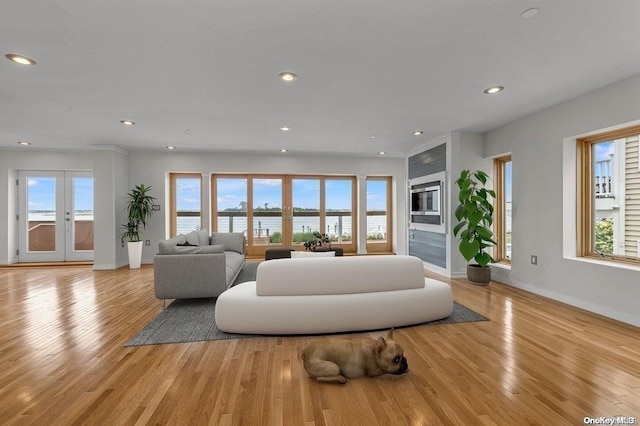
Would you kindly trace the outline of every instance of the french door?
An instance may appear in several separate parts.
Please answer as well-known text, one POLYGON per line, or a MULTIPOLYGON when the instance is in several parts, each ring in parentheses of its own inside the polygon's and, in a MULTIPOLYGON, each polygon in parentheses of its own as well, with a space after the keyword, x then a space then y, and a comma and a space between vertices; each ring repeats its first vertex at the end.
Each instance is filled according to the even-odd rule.
POLYGON ((79 172, 19 171, 19 247, 18 262, 93 261, 93 239, 94 235, 93 218, 93 178, 91 172, 79 172))
POLYGON ((266 249, 279 246, 287 246, 302 249, 305 241, 313 237, 313 232, 327 233, 334 244, 340 246, 347 252, 355 250, 355 223, 354 219, 355 205, 355 178, 347 176, 343 177, 274 175, 218 175, 212 177, 214 227, 220 232, 246 232, 248 245, 247 254, 254 256, 263 256, 266 249))

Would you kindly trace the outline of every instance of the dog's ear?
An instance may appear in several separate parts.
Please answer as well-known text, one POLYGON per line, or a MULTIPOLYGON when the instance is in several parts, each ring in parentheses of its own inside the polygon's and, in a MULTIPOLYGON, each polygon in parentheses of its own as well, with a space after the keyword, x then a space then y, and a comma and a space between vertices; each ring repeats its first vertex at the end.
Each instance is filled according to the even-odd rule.
POLYGON ((393 333, 394 329, 392 328, 387 334, 386 338, 390 340, 393 340, 393 333))
POLYGON ((379 337, 376 344, 376 351, 377 353, 381 353, 387 346, 385 339, 383 337, 379 337))

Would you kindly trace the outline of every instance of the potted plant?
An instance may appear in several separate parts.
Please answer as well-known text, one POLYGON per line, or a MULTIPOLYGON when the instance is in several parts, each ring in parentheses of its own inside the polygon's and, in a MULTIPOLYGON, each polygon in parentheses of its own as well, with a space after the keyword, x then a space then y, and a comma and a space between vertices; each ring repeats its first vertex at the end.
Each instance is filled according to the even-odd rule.
POLYGON ((146 227, 147 220, 151 217, 153 210, 153 203, 155 198, 148 194, 152 187, 141 184, 134 187, 127 195, 127 202, 125 209, 128 215, 128 223, 121 225, 124 230, 121 236, 121 242, 127 241, 129 257, 129 265, 131 269, 139 268, 141 263, 142 249, 141 231, 146 227))
POLYGON ((459 204, 455 211, 455 216, 459 223, 453 228, 453 234, 460 237, 459 250, 463 257, 468 261, 473 260, 477 263, 467 265, 467 277, 472 283, 484 285, 488 284, 491 278, 491 270, 488 264, 495 261, 486 249, 496 244, 492 230, 493 216, 494 209, 492 201, 495 196, 495 191, 485 188, 489 177, 485 172, 478 170, 472 172, 468 170, 463 170, 455 182, 459 189, 458 200, 459 204))
POLYGON ((331 247, 331 241, 329 236, 325 233, 321 233, 317 231, 313 231, 312 239, 310 239, 304 242, 305 250, 316 251, 328 251, 331 247))

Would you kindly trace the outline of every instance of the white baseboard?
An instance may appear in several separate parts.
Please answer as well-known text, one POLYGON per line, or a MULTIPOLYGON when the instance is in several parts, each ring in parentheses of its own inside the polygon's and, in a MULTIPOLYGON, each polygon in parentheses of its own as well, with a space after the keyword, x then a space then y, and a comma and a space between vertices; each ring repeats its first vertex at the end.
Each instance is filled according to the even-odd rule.
POLYGON ((504 284, 518 288, 541 296, 585 310, 603 316, 638 327, 640 327, 640 316, 625 312, 620 312, 607 307, 602 306, 580 300, 558 293, 540 288, 524 283, 512 280, 511 282, 505 282, 504 284))

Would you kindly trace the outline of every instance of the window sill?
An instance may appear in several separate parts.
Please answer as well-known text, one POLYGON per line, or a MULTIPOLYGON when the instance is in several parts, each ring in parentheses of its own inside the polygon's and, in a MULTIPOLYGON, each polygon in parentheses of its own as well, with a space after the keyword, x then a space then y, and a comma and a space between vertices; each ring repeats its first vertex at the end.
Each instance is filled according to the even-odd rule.
POLYGON ((593 258, 585 257, 569 257, 565 256, 564 259, 598 265, 627 270, 640 272, 640 267, 632 264, 625 263, 606 260, 602 260, 593 258))
POLYGON ((507 263, 500 262, 498 263, 493 263, 492 262, 491 267, 494 267, 498 269, 509 270, 510 272, 511 268, 511 264, 507 263))

